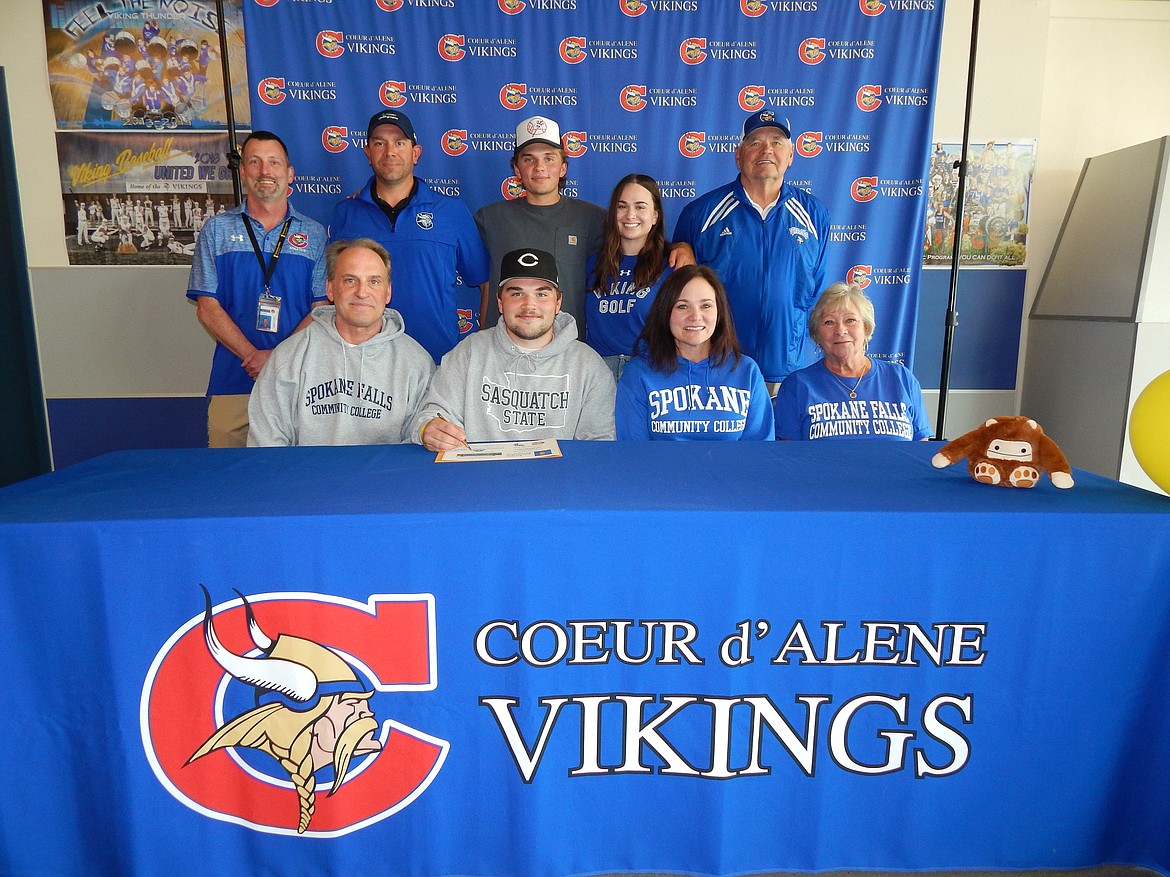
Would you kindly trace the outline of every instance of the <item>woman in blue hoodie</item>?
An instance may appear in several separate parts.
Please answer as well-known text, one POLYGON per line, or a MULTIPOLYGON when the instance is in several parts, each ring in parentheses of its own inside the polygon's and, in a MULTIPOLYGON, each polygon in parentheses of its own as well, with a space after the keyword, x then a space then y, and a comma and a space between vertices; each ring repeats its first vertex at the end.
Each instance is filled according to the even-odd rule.
POLYGON ((616 426, 618 440, 774 440, 774 419, 771 401, 760 370, 753 360, 742 354, 723 285, 714 271, 705 266, 690 265, 677 270, 664 282, 652 304, 636 346, 637 356, 627 365, 617 387, 616 426))

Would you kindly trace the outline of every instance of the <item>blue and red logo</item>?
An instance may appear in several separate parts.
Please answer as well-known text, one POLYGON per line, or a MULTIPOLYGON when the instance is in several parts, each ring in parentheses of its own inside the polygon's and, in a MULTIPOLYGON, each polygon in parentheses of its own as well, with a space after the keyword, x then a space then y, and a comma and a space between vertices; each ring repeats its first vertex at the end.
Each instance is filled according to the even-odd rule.
POLYGON ((586 59, 587 55, 587 38, 579 36, 570 36, 561 41, 559 48, 559 53, 561 58, 565 63, 572 64, 577 64, 586 59))
POLYGON ((344 53, 344 34, 340 31, 324 30, 319 32, 316 38, 316 49, 322 56, 330 58, 336 58, 340 56, 344 53))
POLYGON ((698 65, 707 59, 707 40, 704 38, 693 37, 685 40, 680 44, 679 51, 680 57, 683 62, 689 65, 698 65))
POLYGON ((825 58, 826 39, 822 38, 806 38, 800 45, 798 51, 799 57, 802 62, 808 65, 815 65, 821 63, 825 58))
POLYGON ((645 85, 639 85, 631 84, 624 87, 621 92, 619 99, 622 107, 626 110, 632 112, 638 112, 645 108, 647 104, 646 100, 647 88, 645 85))
POLYGON ((308 244, 308 235, 302 232, 298 232, 290 235, 288 241, 291 246, 297 249, 304 249, 308 244))
POLYGON ((866 264, 859 264, 850 268, 846 274, 846 282, 863 290, 871 284, 872 265, 866 264))
POLYGON ((328 126, 322 130, 322 144, 326 151, 336 154, 344 151, 349 146, 348 135, 348 129, 344 126, 328 126))
POLYGON ((644 0, 619 0, 619 7, 622 13, 630 17, 638 17, 645 13, 648 8, 644 0))
POLYGON ((820 153, 824 147, 822 145, 823 135, 822 131, 811 131, 800 134, 796 139, 796 151, 803 157, 813 157, 820 153))
POLYGON ((467 151, 468 147, 467 139, 468 135, 468 129, 448 129, 442 137, 441 146, 444 153, 451 156, 457 156, 462 154, 467 151))
POLYGON ((390 12, 395 12, 402 8, 404 4, 404 0, 375 0, 376 6, 383 11, 390 12))
POLYGON ((179 627, 159 650, 146 676, 141 697, 140 726, 146 756, 158 780, 180 803, 205 816, 267 833, 324 837, 340 836, 374 824, 405 808, 426 790, 440 770, 451 744, 392 719, 395 692, 433 690, 436 686, 434 597, 428 594, 371 596, 367 602, 313 593, 270 593, 232 600, 214 607, 208 595, 204 610, 179 627))
POLYGON ((878 108, 882 102, 881 96, 882 92, 882 85, 866 84, 860 87, 856 93, 855 98, 857 107, 865 112, 872 112, 878 108))
POLYGON ((567 156, 576 158, 582 156, 586 152, 587 146, 587 133, 584 131, 566 131, 562 138, 562 146, 567 156))
POLYGON ((767 10, 763 0, 740 0, 740 8, 742 13, 746 16, 755 18, 764 14, 767 10))
POLYGON ((523 108, 527 103, 527 96, 526 98, 527 87, 526 83, 507 83, 499 90, 499 99, 503 107, 510 110, 517 110, 523 108))
POLYGON ((738 98, 739 104, 742 109, 747 112, 753 112, 763 107, 764 103, 765 89, 763 85, 754 84, 745 86, 740 90, 738 98))
POLYGON ((516 176, 509 176, 502 181, 501 186, 501 193, 502 197, 508 200, 515 200, 526 196, 526 191, 520 179, 516 176))
POLYGON ((405 81, 397 81, 387 80, 380 85, 379 94, 379 99, 386 106, 392 108, 397 108, 402 106, 407 102, 406 89, 407 87, 405 81))
POLYGON ((462 60, 466 53, 465 46, 465 35, 449 33, 443 35, 440 39, 437 45, 437 50, 439 55, 444 61, 455 62, 462 60))
POLYGON ((691 158, 695 158, 701 155, 705 152, 705 132, 691 131, 687 131, 679 138, 678 145, 679 151, 684 157, 691 158))
POLYGON ((287 96, 284 91, 286 80, 282 77, 269 77, 261 80, 257 87, 257 91, 258 95, 263 102, 274 107, 284 101, 287 96))
POLYGON ((878 193, 877 187, 878 183, 878 177, 859 177, 854 180, 851 187, 851 197, 857 202, 862 203, 870 201, 877 197, 878 193))
POLYGON ((866 15, 872 17, 880 15, 885 11, 886 6, 883 0, 859 0, 859 7, 861 12, 866 15))
POLYGON ((524 10, 526 3, 521 0, 497 0, 498 8, 507 14, 512 15, 518 14, 524 10))

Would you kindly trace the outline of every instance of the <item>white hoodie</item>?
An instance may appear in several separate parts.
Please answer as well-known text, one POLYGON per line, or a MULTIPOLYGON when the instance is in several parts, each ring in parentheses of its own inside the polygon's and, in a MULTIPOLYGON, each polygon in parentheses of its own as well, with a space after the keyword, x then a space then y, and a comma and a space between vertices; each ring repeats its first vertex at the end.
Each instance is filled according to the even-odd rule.
POLYGON ((323 305, 312 310, 313 322, 278 345, 258 377, 249 402, 249 446, 395 444, 411 440, 407 432, 434 371, 433 359, 420 345, 406 334, 400 313, 388 307, 384 313, 381 332, 357 346, 347 342, 337 333, 335 307, 323 305))

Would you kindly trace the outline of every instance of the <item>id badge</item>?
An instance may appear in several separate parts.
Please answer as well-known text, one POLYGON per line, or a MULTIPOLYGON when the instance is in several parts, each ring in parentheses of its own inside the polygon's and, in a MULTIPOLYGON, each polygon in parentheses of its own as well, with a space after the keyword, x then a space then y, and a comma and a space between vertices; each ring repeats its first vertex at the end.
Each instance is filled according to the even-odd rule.
POLYGON ((258 306, 256 326, 257 331, 275 333, 279 332, 279 322, 281 303, 280 298, 266 292, 258 299, 258 306))

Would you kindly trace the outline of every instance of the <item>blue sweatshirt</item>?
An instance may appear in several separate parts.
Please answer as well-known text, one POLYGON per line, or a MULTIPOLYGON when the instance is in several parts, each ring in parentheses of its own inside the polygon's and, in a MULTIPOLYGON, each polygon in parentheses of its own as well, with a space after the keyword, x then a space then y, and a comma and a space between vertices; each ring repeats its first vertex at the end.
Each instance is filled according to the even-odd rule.
POLYGON ((743 356, 735 366, 730 359, 719 367, 709 359, 697 364, 679 356, 677 369, 671 375, 655 371, 644 356, 640 355, 628 364, 618 384, 616 406, 616 427, 618 440, 774 440, 774 417, 770 398, 760 370, 751 358, 743 356))

